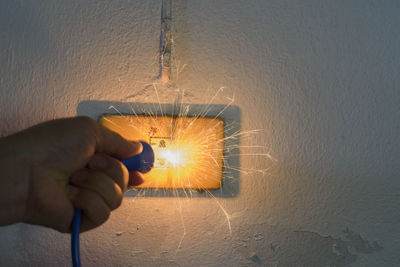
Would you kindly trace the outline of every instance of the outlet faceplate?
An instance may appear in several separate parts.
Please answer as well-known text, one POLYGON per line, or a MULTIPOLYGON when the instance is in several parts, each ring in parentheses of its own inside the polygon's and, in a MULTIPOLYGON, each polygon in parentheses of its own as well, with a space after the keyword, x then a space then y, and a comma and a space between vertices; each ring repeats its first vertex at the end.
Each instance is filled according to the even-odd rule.
POLYGON ((118 133, 125 138, 129 140, 142 140, 147 142, 152 146, 155 153, 155 159, 154 168, 149 172, 143 175, 144 179, 143 183, 139 185, 130 187, 137 188, 196 189, 203 190, 220 188, 222 183, 224 156, 224 122, 221 118, 188 117, 125 115, 103 115, 99 121, 102 125, 118 133))

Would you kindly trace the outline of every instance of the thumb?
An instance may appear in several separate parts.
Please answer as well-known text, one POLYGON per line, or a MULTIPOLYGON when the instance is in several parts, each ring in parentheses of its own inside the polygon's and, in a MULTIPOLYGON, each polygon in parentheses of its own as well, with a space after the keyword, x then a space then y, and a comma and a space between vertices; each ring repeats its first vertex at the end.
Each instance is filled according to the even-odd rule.
POLYGON ((117 133, 112 131, 101 125, 97 123, 96 132, 96 152, 105 153, 117 158, 125 158, 134 156, 141 153, 143 148, 141 143, 136 141, 129 141, 125 139, 117 133))

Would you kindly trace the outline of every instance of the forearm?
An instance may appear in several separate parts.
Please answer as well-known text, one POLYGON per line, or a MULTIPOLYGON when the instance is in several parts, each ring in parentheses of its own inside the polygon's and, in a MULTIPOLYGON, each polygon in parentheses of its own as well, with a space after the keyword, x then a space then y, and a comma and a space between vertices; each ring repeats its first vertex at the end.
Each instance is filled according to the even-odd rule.
POLYGON ((29 168, 24 164, 23 155, 19 152, 20 146, 16 136, 10 136, 8 137, 0 138, 0 169, 1 173, 0 178, 0 225, 6 225, 14 223, 21 222, 24 218, 28 194, 29 188, 29 168))

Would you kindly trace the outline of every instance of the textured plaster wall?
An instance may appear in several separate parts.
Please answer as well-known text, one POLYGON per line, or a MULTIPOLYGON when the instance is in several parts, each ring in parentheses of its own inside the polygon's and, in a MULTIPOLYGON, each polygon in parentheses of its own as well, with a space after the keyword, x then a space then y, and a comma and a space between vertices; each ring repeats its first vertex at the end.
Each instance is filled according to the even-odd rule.
MULTIPOLYGON (((241 167, 268 169, 266 173, 241 174, 239 194, 233 198, 127 198, 106 224, 82 236, 82 262, 87 266, 259 266, 400 266, 400 260, 400 134, 400 22, 398 1, 281 1, 180 1, 175 1, 175 65, 184 68, 176 79, 176 87, 186 90, 185 103, 207 104, 213 93, 223 86, 226 90, 215 98, 214 103, 228 103, 226 98, 235 95, 235 103, 242 111, 241 126, 243 130, 264 129, 262 133, 250 139, 242 140, 243 145, 263 144, 276 161, 255 157, 241 156, 241 167)), ((1 135, 6 135, 47 119, 77 115, 77 106, 83 101, 97 100, 139 102, 158 102, 151 83, 157 82, 160 1, 57 1, 1 1, 0 6, 0 114, 1 135)), ((0 265, 70 265, 69 236, 41 227, 20 224, 0 228, 0 265)), ((172 103, 171 93, 176 89, 159 86, 160 102, 172 103)), ((99 115, 107 110, 95 110, 99 115)))

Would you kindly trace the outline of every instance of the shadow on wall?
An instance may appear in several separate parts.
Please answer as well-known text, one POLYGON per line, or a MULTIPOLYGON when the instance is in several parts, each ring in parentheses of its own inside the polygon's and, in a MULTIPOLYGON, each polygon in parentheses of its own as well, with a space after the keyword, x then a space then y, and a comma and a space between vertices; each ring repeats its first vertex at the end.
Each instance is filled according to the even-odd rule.
POLYGON ((221 118, 224 122, 224 164, 222 182, 222 188, 214 190, 172 190, 144 189, 138 190, 134 189, 126 193, 126 196, 165 197, 204 197, 208 198, 212 197, 227 198, 231 198, 237 196, 239 192, 240 162, 239 152, 240 144, 240 121, 241 113, 239 107, 235 106, 215 104, 210 105, 194 104, 186 104, 181 102, 179 98, 172 104, 148 103, 134 103, 106 101, 84 101, 78 104, 77 115, 82 116, 88 116, 98 120, 103 114, 122 115, 141 115, 158 116, 162 115, 173 116, 204 117, 221 118))
POLYGON ((362 238, 360 234, 356 234, 349 229, 344 229, 342 238, 334 238, 330 236, 323 236, 317 233, 308 231, 292 231, 283 229, 265 224, 260 225, 240 226, 234 241, 235 253, 239 253, 242 259, 247 259, 243 264, 247 264, 251 263, 264 266, 325 266, 344 267, 357 261, 357 253, 368 254, 380 251, 383 249, 376 241, 370 242, 362 238))

